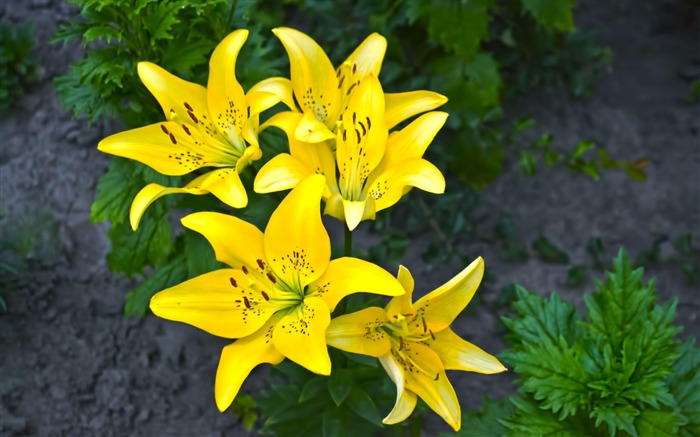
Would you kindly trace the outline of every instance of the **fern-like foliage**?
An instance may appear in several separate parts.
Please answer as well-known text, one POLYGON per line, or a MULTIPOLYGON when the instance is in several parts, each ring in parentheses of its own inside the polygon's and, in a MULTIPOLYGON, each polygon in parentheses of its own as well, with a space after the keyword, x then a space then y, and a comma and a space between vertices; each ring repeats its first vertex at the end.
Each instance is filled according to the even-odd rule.
POLYGON ((613 271, 606 274, 606 281, 597 283, 597 291, 585 297, 587 313, 585 317, 578 315, 572 304, 564 301, 556 294, 546 299, 518 287, 515 305, 517 317, 503 319, 509 330, 512 348, 500 355, 519 376, 520 394, 509 399, 514 408, 499 417, 488 404, 482 413, 467 415, 463 429, 467 430, 498 420, 501 426, 494 430, 495 435, 521 436, 543 435, 552 436, 700 436, 700 350, 691 339, 682 344, 675 338, 682 329, 673 325, 676 303, 675 299, 659 305, 655 289, 655 280, 643 283, 643 270, 634 268, 622 249, 615 259, 613 271))

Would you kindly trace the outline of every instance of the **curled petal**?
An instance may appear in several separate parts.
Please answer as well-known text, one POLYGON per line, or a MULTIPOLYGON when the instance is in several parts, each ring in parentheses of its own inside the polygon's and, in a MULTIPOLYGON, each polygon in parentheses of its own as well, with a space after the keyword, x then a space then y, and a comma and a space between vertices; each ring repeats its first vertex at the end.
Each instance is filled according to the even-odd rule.
POLYGON ((453 370, 470 371, 485 374, 490 374, 499 373, 507 370, 499 361, 496 357, 484 351, 470 342, 466 341, 453 332, 449 327, 435 334, 436 340, 431 339, 427 340, 428 345, 438 354, 446 370, 453 370))
POLYGON ((228 408, 236 396, 242 384, 252 370, 258 365, 264 363, 276 365, 283 361, 284 356, 278 352, 270 340, 274 324, 279 317, 274 316, 271 320, 253 334, 249 336, 236 341, 223 349, 217 370, 215 384, 215 398, 218 409, 222 412, 228 408))
POLYGON ((280 307, 272 300, 268 300, 250 284, 248 276, 241 271, 232 269, 223 269, 204 274, 162 291, 152 297, 150 307, 154 314, 165 319, 187 323, 215 335, 227 338, 241 338, 256 332, 280 307))
POLYGON ((417 311, 421 312, 429 328, 434 332, 438 332, 448 327, 465 308, 472 298, 482 280, 484 272, 484 262, 480 256, 461 272, 449 281, 417 301, 414 305, 417 311))
POLYGON ((330 240, 321 220, 320 203, 325 184, 325 178, 320 175, 313 175, 298 183, 285 198, 271 216, 264 235, 264 245, 266 257, 274 274, 293 290, 300 291, 307 285, 321 276, 328 266, 331 254, 330 240))
POLYGON ((237 57, 248 36, 248 30, 241 29, 231 33, 218 44, 211 57, 209 65, 210 70, 207 88, 207 99, 209 112, 217 130, 241 151, 246 147, 242 141, 242 132, 248 116, 248 109, 245 94, 235 75, 235 68, 237 57))
POLYGON ((421 158, 425 152, 427 148, 446 121, 448 114, 443 112, 435 111, 423 115, 419 117, 403 129, 390 135, 387 142, 387 148, 383 163, 388 167, 399 162, 413 158, 421 158))
POLYGON ((333 318, 326 332, 326 340, 329 346, 348 352, 377 357, 388 354, 391 348, 391 343, 386 332, 377 329, 387 321, 386 312, 380 307, 370 307, 357 312, 333 318))
POLYGON ((361 80, 370 73, 378 77, 380 72, 387 45, 386 39, 377 33, 373 33, 366 38, 344 62, 338 67, 337 74, 339 82, 341 100, 343 109, 346 106, 347 102, 361 80))
POLYGON ((383 419, 383 423, 389 425, 399 423, 407 419, 414 410, 417 402, 417 396, 412 392, 405 389, 405 374, 403 370, 396 359, 392 354, 379 357, 380 362, 396 386, 397 390, 397 396, 395 404, 391 412, 383 419))
POLYGON ((310 111, 320 121, 326 124, 329 128, 333 128, 333 124, 340 110, 339 103, 338 80, 330 60, 320 46, 311 38, 305 34, 294 29, 281 27, 273 29, 273 33, 278 37, 284 46, 289 56, 291 72, 291 79, 295 95, 304 112, 310 111))
POLYGON ((404 294, 393 298, 386 307, 387 316, 392 322, 402 320, 405 314, 411 314, 415 312, 413 308, 412 299, 412 295, 414 288, 414 280, 409 270, 400 264, 397 278, 405 292, 404 294))
POLYGON ((330 261, 327 269, 321 277, 309 286, 309 292, 317 291, 326 303, 330 311, 333 311, 340 300, 346 296, 359 292, 365 292, 388 296, 397 296, 402 295, 404 291, 399 282, 388 272, 376 265, 366 261, 350 257, 343 257, 330 261))
POLYGON ((208 241, 215 251, 216 259, 227 264, 233 268, 240 269, 245 266, 248 271, 258 264, 258 260, 264 261, 263 234, 257 227, 236 217, 229 215, 213 212, 198 212, 185 216, 181 221, 184 226, 203 235, 208 241), (245 245, 240 243, 245 240, 245 245))
POLYGON ((199 188, 210 192, 220 200, 233 208, 243 208, 247 205, 248 201, 246 192, 236 168, 229 167, 214 170, 205 174, 199 182, 199 188))
POLYGON ((306 110, 299 122, 295 130, 294 135, 296 140, 307 143, 316 143, 334 138, 335 136, 327 126, 318 120, 315 114, 311 110, 306 110))
POLYGON ((162 68, 150 62, 139 62, 137 69, 140 79, 160 104, 167 119, 171 119, 174 114, 180 122, 191 122, 203 131, 203 126, 198 123, 204 116, 208 116, 207 91, 203 86, 183 80, 171 74, 162 68))
POLYGON ((417 343, 411 342, 400 356, 405 360, 409 360, 415 365, 403 369, 406 374, 406 389, 413 392, 422 399, 434 411, 439 415, 457 432, 461 426, 461 411, 455 391, 448 379, 441 361, 437 354, 427 346, 417 343))
POLYGON ((260 92, 273 94, 292 111, 298 111, 295 103, 294 102, 292 82, 289 79, 281 77, 272 77, 274 78, 269 78, 255 84, 249 91, 249 93, 256 93, 260 92))
POLYGON ((255 178, 254 187, 255 192, 260 193, 268 193, 291 189, 299 182, 309 176, 315 173, 301 162, 290 155, 282 153, 276 156, 264 165, 255 178))
POLYGON ((182 188, 177 188, 167 187, 154 183, 149 184, 138 192, 132 203, 130 211, 130 225, 135 232, 138 228, 139 222, 145 211, 154 201, 163 196, 171 194, 185 193, 189 194, 198 195, 206 194, 208 192, 199 188, 200 179, 207 175, 202 175, 191 182, 182 188))
POLYGON ((325 333, 330 321, 330 313, 326 305, 320 297, 306 297, 300 305, 290 309, 275 326, 273 337, 274 344, 278 351, 291 360, 315 373, 323 375, 329 375, 331 370, 331 364, 325 337, 325 333))
POLYGON ((401 93, 389 93, 385 94, 386 104, 386 125, 389 130, 398 124, 414 115, 424 112, 433 110, 447 102, 447 98, 435 92, 421 90, 401 93))
POLYGON ((426 160, 419 158, 402 161, 399 165, 391 167, 379 174, 372 175, 367 190, 369 197, 375 199, 377 212, 394 205, 407 192, 407 188, 415 187, 427 192, 438 194, 443 193, 445 188, 445 179, 439 169, 426 160))
POLYGON ((355 73, 359 79, 371 73, 378 77, 380 72, 387 46, 387 42, 384 37, 377 33, 372 33, 363 41, 343 63, 342 66, 348 66, 351 73, 355 73))

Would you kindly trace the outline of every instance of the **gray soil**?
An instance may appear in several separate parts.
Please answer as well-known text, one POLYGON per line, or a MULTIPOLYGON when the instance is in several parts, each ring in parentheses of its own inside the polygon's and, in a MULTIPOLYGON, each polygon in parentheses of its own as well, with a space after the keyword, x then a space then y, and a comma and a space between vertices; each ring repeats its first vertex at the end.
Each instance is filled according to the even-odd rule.
MULTIPOLYGON (((3 240, 34 239, 25 279, 4 295, 9 310, 0 316, 0 431, 1 435, 206 436, 246 434, 234 414, 217 412, 213 398, 213 383, 220 350, 228 342, 187 326, 150 317, 139 319, 122 317, 124 294, 134 283, 111 275, 103 258, 108 249, 105 224, 90 224, 89 213, 98 178, 105 171, 110 158, 95 150, 98 140, 116 129, 108 126, 89 127, 61 109, 51 79, 65 72, 69 63, 81 57, 80 48, 46 44, 60 22, 76 14, 73 8, 58 0, 0 2, 0 19, 10 23, 36 22, 36 55, 43 68, 43 80, 17 102, 15 114, 0 121, 0 208, 3 240)), ((534 115, 538 132, 552 132, 557 144, 574 146, 580 140, 591 139, 606 147, 614 158, 651 158, 647 183, 632 182, 621 174, 607 173, 598 183, 558 168, 543 170, 528 180, 512 168, 482 194, 486 206, 513 214, 522 239, 544 235, 571 255, 572 264, 591 264, 584 246, 590 237, 601 237, 609 260, 623 244, 633 256, 650 247, 659 236, 677 237, 691 232, 696 246, 700 237, 700 109, 684 103, 691 79, 700 77, 700 48, 697 16, 690 15, 683 1, 587 0, 577 8, 578 27, 599 29, 599 43, 615 51, 615 63, 596 80, 593 98, 573 101, 563 91, 541 92, 518 100, 517 107, 505 108, 510 115, 534 115)), ((567 266, 549 265, 535 259, 522 263, 506 263, 496 246, 473 243, 468 251, 482 255, 495 280, 478 291, 487 304, 495 301, 501 287, 514 282, 544 294, 556 290, 581 307, 583 293, 592 290, 592 275, 583 286, 567 287, 567 266)), ((700 332, 700 291, 687 283, 677 266, 664 261, 647 269, 647 278, 656 277, 661 299, 678 298, 678 322, 690 336, 700 332)), ((497 314, 487 305, 459 317, 455 330, 488 351, 496 354, 506 347, 497 314)), ((484 395, 510 394, 512 375, 486 376, 453 372, 451 378, 465 410, 478 408, 484 395)), ((417 279, 417 293, 426 292, 455 275, 461 266, 423 266, 415 248, 405 262, 417 279)), ((264 383, 264 373, 257 372, 242 388, 253 395, 264 383)), ((430 435, 449 429, 438 420, 427 420, 425 430, 430 435)), ((672 244, 661 243, 662 258, 669 259, 676 255, 672 244)))

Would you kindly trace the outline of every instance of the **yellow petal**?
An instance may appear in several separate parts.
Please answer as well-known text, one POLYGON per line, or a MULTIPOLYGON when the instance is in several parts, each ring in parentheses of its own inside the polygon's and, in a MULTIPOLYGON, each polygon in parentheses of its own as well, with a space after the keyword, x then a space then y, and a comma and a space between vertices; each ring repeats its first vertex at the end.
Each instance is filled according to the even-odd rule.
POLYGON ((480 256, 461 272, 449 281, 416 302, 413 307, 424 317, 428 327, 435 333, 447 328, 469 303, 481 282, 484 272, 484 263, 480 256))
POLYGON ((203 147, 197 132, 175 122, 163 122, 114 134, 102 140, 98 145, 98 149, 103 152, 135 160, 147 165, 162 174, 174 176, 183 175, 202 167, 226 164, 233 165, 236 161, 236 157, 213 153, 208 147, 203 147))
POLYGON ((263 295, 251 288, 250 277, 241 271, 232 269, 223 269, 204 274, 162 291, 152 297, 150 307, 154 314, 165 319, 187 323, 215 335, 228 338, 240 338, 251 334, 258 330, 281 307, 272 300, 265 299, 263 295))
POLYGON ((342 195, 338 192, 332 192, 330 196, 325 199, 324 214, 329 215, 345 223, 344 202, 342 195))
POLYGON ((326 305, 320 297, 307 297, 301 304, 288 310, 274 328, 273 341, 276 348, 286 357, 316 374, 329 375, 331 370, 331 363, 324 334, 330 322, 330 313, 326 305))
POLYGON ((263 234, 257 227, 234 216, 213 212, 198 212, 184 217, 181 221, 184 226, 203 235, 209 242, 215 251, 216 259, 234 268, 241 269, 244 265, 249 272, 254 266, 258 265, 258 260, 264 261, 263 234))
POLYGON ((342 66, 349 66, 351 73, 357 74, 358 78, 362 78, 370 73, 378 77, 380 72, 387 45, 386 39, 378 33, 372 33, 363 41, 343 63, 342 66))
POLYGON ((442 105, 447 102, 447 98, 435 92, 421 90, 401 93, 389 93, 385 94, 386 104, 386 123, 387 129, 390 129, 413 115, 432 110, 442 105))
POLYGON ((264 165, 260 170, 256 176, 254 184, 254 190, 258 193, 268 193, 291 189, 300 181, 315 173, 301 162, 290 155, 284 153, 276 156, 264 165))
POLYGON ((300 112, 284 111, 275 114, 268 119, 260 128, 261 131, 270 127, 277 127, 285 132, 290 140, 295 139, 294 133, 303 115, 300 112))
POLYGON ((235 68, 237 57, 248 36, 248 30, 241 29, 231 33, 218 44, 211 56, 209 66, 210 70, 207 87, 207 100, 210 117, 221 135, 229 140, 241 153, 245 148, 242 137, 243 126, 247 120, 248 110, 245 94, 235 75, 235 68))
POLYGON ((386 51, 387 43, 385 38, 377 33, 373 33, 366 38, 344 62, 338 67, 337 74, 339 82, 340 92, 342 107, 345 107, 346 103, 361 80, 370 73, 378 77, 380 72, 383 59, 386 51))
POLYGON ((354 93, 347 108, 342 114, 342 125, 338 128, 336 140, 336 156, 339 174, 339 186, 344 199, 353 201, 360 200, 365 181, 370 174, 380 162, 384 154, 388 133, 384 120, 384 97, 381 85, 376 77, 372 75, 368 75, 363 79, 354 93))
POLYGON ((332 312, 340 300, 346 296, 359 292, 365 292, 388 296, 398 296, 403 294, 404 290, 399 282, 389 273, 380 267, 369 262, 351 257, 344 257, 331 260, 325 273, 316 281, 309 285, 309 292, 318 292, 326 303, 332 312))
POLYGON ((348 352, 377 357, 387 354, 391 348, 391 343, 386 332, 377 329, 385 324, 387 320, 385 311, 378 307, 371 307, 332 319, 326 333, 326 340, 329 345, 348 352))
POLYGON ((297 140, 295 136, 295 131, 301 120, 303 114, 288 111, 275 114, 260 128, 265 129, 271 126, 279 128, 285 132, 288 138, 289 147, 291 156, 311 169, 316 173, 325 174, 328 188, 324 193, 324 197, 329 196, 331 191, 337 193, 336 170, 335 157, 327 141, 323 141, 316 143, 307 143, 297 140))
POLYGON ((408 342, 401 354, 404 359, 412 362, 413 366, 408 367, 405 361, 403 369, 406 375, 406 389, 412 391, 424 401, 434 411, 439 415, 457 432, 461 426, 461 411, 456 394, 446 375, 444 368, 437 354, 428 347, 414 342, 408 342))
POLYGON ((344 257, 332 260, 324 274, 315 282, 309 285, 309 293, 318 292, 326 303, 331 311, 335 310, 336 305, 346 296, 356 293, 372 293, 384 296, 398 296, 403 294, 404 290, 399 282, 387 271, 375 264, 356 258, 344 257))
POLYGON ((264 236, 264 245, 266 257, 276 276, 280 279, 292 290, 302 292, 305 286, 319 278, 327 268, 330 258, 330 240, 321 220, 320 203, 325 184, 325 178, 320 175, 313 175, 298 183, 271 215, 264 236))
POLYGON ((291 76, 294 92, 303 112, 310 111, 315 115, 318 120, 324 123, 330 128, 334 128, 335 121, 341 109, 339 103, 338 80, 330 60, 320 46, 312 39, 303 33, 293 29, 284 27, 273 29, 273 33, 280 39, 288 54, 290 62, 291 76))
POLYGON ((150 62, 139 62, 137 69, 140 79, 160 104, 167 119, 171 119, 174 114, 181 123, 193 123, 198 129, 203 130, 204 126, 200 122, 208 115, 207 100, 207 91, 203 86, 183 80, 169 73, 160 67, 150 62))
POLYGON ((203 178, 199 181, 199 188, 211 193, 224 203, 234 208, 243 208, 247 205, 248 201, 246 192, 236 168, 228 167, 214 170, 205 174, 203 178))
POLYGON ((367 189, 368 196, 375 199, 377 212, 396 204, 405 193, 407 187, 415 187, 431 193, 440 194, 444 192, 445 186, 445 180, 440 170, 431 163, 421 158, 415 158, 398 163, 379 174, 373 174, 368 182, 367 189))
POLYGON ((208 191, 193 187, 197 187, 202 175, 191 182, 186 186, 182 188, 177 188, 167 187, 154 183, 148 184, 145 188, 141 189, 132 202, 130 212, 130 223, 133 230, 136 231, 141 218, 145 211, 154 201, 163 196, 171 194, 184 193, 198 195, 206 194, 208 191))
POLYGON ((387 317, 392 321, 398 321, 403 318, 404 315, 415 313, 412 303, 412 295, 414 288, 414 280, 409 270, 402 265, 400 265, 397 277, 398 281, 406 292, 404 294, 393 298, 386 307, 387 317))
POLYGON ((344 219, 350 231, 353 231, 363 219, 367 218, 370 219, 375 217, 371 208, 371 203, 365 200, 357 201, 351 201, 343 199, 344 215, 344 219))
POLYGON ((281 77, 273 77, 261 81, 256 84, 249 90, 249 94, 252 93, 262 92, 269 93, 276 95, 280 101, 287 105, 290 110, 297 111, 296 104, 294 103, 292 83, 289 79, 281 77))
POLYGON ((284 356, 277 351, 270 339, 272 330, 278 316, 274 316, 265 325, 253 334, 234 342, 223 349, 217 370, 215 384, 215 398, 218 409, 222 412, 228 408, 236 396, 242 384, 252 370, 258 365, 264 363, 276 365, 282 362, 284 356))
POLYGON ((389 136, 384 160, 384 162, 388 168, 396 163, 413 158, 421 158, 427 148, 446 121, 448 114, 443 112, 434 111, 419 117, 402 130, 389 136))
POLYGON ((507 370, 499 361, 497 358, 469 342, 464 340, 451 330, 447 328, 435 334, 436 340, 427 339, 428 346, 435 351, 439 356, 446 370, 458 370, 476 372, 484 374, 490 374, 499 373, 507 370))
POLYGON ((248 90, 250 91, 246 95, 246 100, 248 104, 250 116, 251 117, 255 116, 279 103, 281 99, 277 95, 269 92, 248 90))
POLYGON ((413 393, 405 389, 405 374, 403 370, 396 359, 392 354, 388 354, 379 358, 380 362, 392 380, 396 384, 397 390, 397 396, 395 404, 391 412, 383 419, 383 423, 390 425, 399 423, 407 419, 414 410, 417 402, 417 396, 413 393))
POLYGON ((306 110, 304 113, 297 126, 294 135, 296 140, 308 143, 315 143, 331 139, 333 139, 335 136, 324 123, 320 122, 311 110, 306 110))

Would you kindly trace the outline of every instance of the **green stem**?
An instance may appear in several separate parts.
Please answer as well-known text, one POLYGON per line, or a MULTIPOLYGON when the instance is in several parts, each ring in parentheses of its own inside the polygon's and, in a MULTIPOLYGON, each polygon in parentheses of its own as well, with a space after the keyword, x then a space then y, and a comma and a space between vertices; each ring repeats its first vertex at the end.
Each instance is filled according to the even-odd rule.
POLYGON ((352 256, 352 230, 351 232, 345 223, 344 229, 345 233, 344 234, 344 255, 347 256, 352 256))

